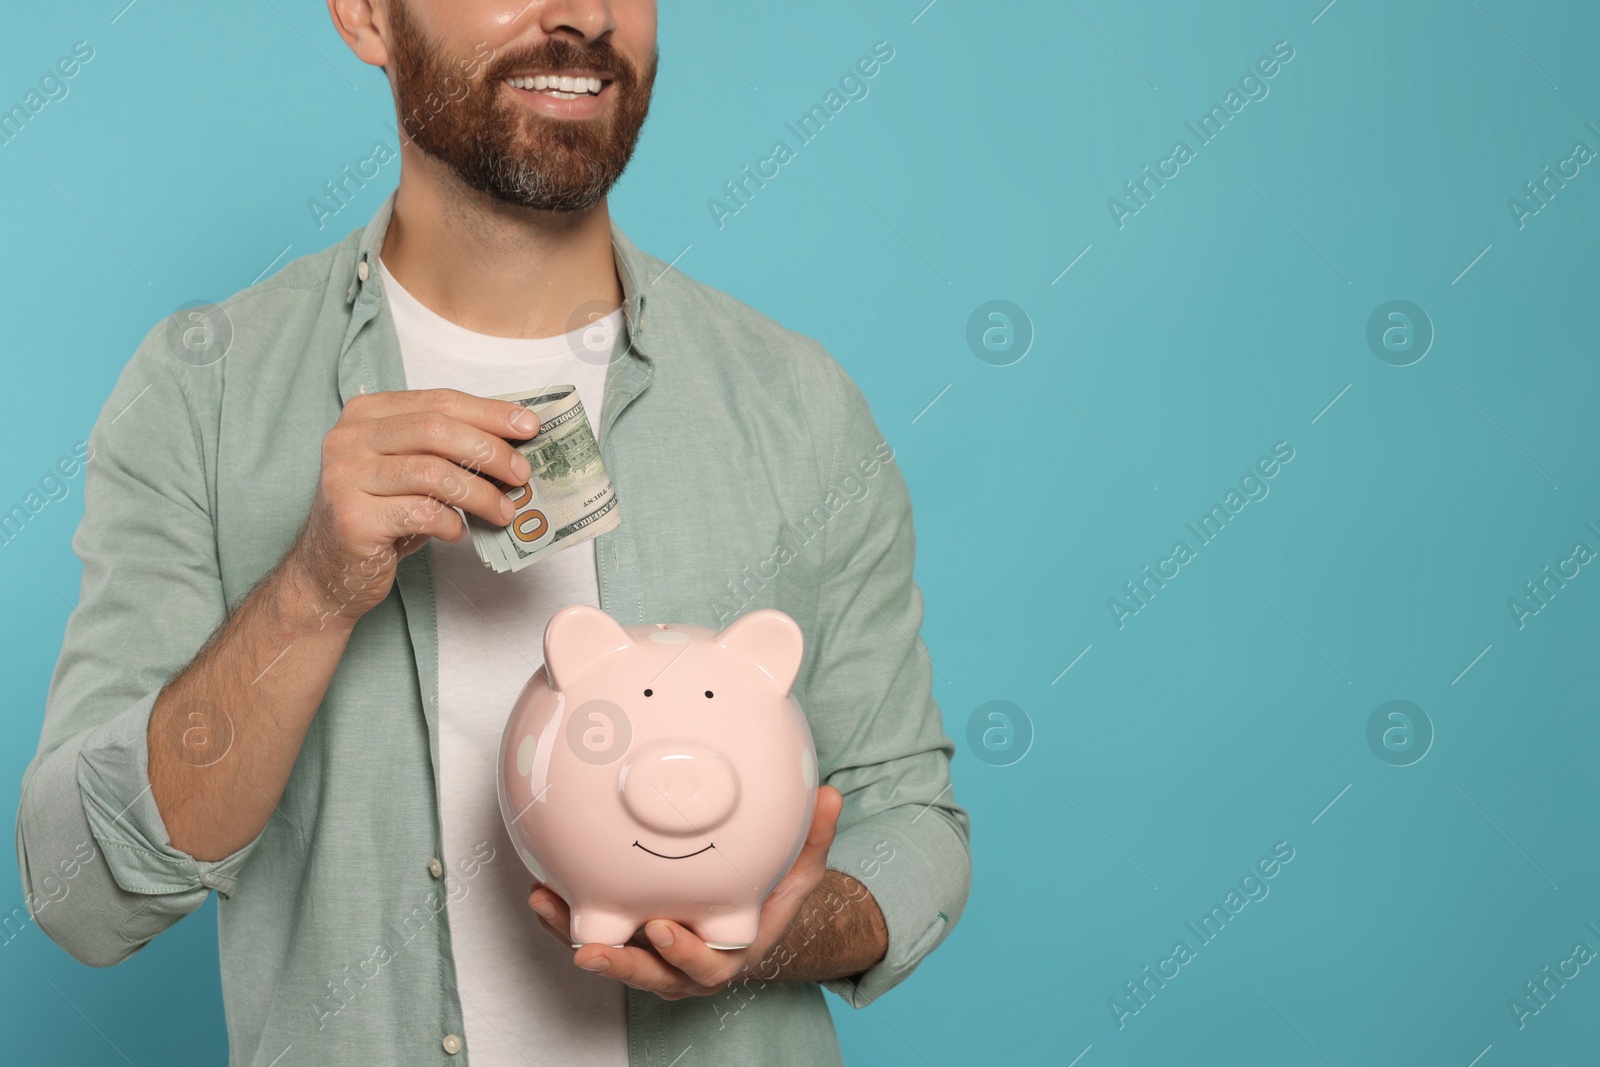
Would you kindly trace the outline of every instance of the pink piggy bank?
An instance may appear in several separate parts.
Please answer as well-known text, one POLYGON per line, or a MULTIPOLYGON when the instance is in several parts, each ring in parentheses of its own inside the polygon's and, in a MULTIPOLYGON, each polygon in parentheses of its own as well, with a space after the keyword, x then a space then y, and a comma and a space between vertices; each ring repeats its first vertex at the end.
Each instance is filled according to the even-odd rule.
POLYGON ((621 946, 649 919, 671 919, 691 929, 712 948, 745 948, 756 939, 761 904, 797 858, 810 828, 818 782, 815 749, 807 720, 791 691, 802 661, 803 637, 797 622, 778 610, 753 610, 719 632, 696 625, 643 624, 624 627, 598 608, 573 604, 554 615, 544 635, 545 664, 525 685, 503 733, 499 757, 499 803, 510 837, 529 870, 570 904, 572 941, 621 946))

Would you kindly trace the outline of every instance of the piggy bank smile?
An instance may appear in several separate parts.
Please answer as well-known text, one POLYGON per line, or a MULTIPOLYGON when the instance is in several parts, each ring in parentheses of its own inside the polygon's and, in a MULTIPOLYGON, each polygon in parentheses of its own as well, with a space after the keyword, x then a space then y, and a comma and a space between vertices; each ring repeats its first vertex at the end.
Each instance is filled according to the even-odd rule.
POLYGON ((634 848, 639 848, 652 855, 664 859, 672 860, 687 859, 701 854, 715 847, 714 844, 707 844, 704 848, 681 855, 668 855, 651 849, 636 840, 633 844, 634 848))
POLYGON ((797 623, 781 612, 758 609, 719 631, 688 624, 621 625, 600 609, 576 604, 557 613, 545 631, 545 665, 529 680, 507 722, 499 758, 500 805, 510 839, 532 874, 569 903, 574 941, 623 945, 648 919, 673 919, 716 948, 746 947, 756 938, 761 904, 803 847, 815 803, 818 773, 809 723, 792 693, 805 648, 797 623))

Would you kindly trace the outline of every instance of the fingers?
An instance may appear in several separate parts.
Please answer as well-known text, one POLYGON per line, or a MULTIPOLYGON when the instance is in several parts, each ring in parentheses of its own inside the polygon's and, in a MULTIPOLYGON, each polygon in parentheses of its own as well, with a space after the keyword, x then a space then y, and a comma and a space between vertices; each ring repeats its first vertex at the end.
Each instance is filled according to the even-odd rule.
MULTIPOLYGON (((416 534, 407 536, 396 541, 395 548, 398 558, 405 558, 421 548, 429 540, 427 535, 416 534)), ((459 536, 464 538, 466 535, 463 523, 463 529, 459 536)))
POLYGON ((817 790, 813 819, 805 842, 793 865, 763 904, 761 911, 763 925, 781 920, 785 926, 802 903, 820 882, 826 866, 827 855, 836 835, 837 822, 842 806, 842 796, 836 788, 825 784, 817 790))
POLYGON ((519 440, 530 438, 538 432, 538 415, 512 402, 477 396, 454 389, 438 388, 426 390, 407 390, 362 394, 352 398, 345 406, 363 418, 376 419, 410 412, 431 411, 476 427, 492 435, 519 440))
POLYGON ((372 455, 400 456, 421 454, 439 456, 475 475, 484 474, 512 487, 526 484, 532 472, 527 460, 506 439, 523 440, 537 433, 539 421, 535 414, 514 403, 475 396, 450 389, 361 394, 347 402, 338 424, 329 434, 324 447, 334 463, 363 459, 372 455))
POLYGON ((820 851, 824 856, 832 844, 836 833, 838 819, 842 811, 842 794, 832 785, 823 785, 818 788, 812 823, 801 856, 810 851, 820 851))
POLYGON ((528 461, 501 436, 435 411, 408 411, 379 418, 358 421, 351 426, 352 445, 362 452, 390 455, 427 454, 440 456, 475 474, 484 473, 509 485, 525 485, 531 473, 528 461))
POLYGON ((544 887, 539 882, 533 882, 528 905, 538 914, 542 926, 565 945, 570 947, 572 943, 569 931, 570 925, 570 910, 565 901, 553 891, 544 887))
POLYGON ((817 791, 813 817, 805 842, 791 870, 814 870, 819 874, 825 866, 827 854, 835 838, 838 818, 842 809, 842 796, 836 788, 823 784, 817 791))
POLYGON ((523 488, 531 475, 528 461, 505 440, 532 438, 540 425, 536 415, 513 403, 447 389, 359 394, 347 401, 335 425, 324 435, 317 493, 292 551, 296 570, 306 575, 322 609, 331 597, 336 605, 322 615, 359 618, 383 600, 392 586, 398 560, 415 552, 433 537, 459 544, 468 537, 468 528, 457 508, 497 525, 510 523, 516 510, 496 483, 523 488))
POLYGON ((421 496, 373 497, 357 491, 325 504, 317 517, 327 529, 326 537, 342 548, 350 561, 334 578, 326 580, 327 587, 359 592, 368 584, 375 584, 387 569, 392 569, 393 560, 417 550, 430 536, 458 542, 468 534, 464 523, 453 509, 436 499, 421 496))
MULTIPOLYGON (((720 952, 706 946, 697 936, 677 923, 657 919, 646 926, 647 940, 637 935, 621 948, 591 943, 577 947, 573 962, 580 968, 669 999, 717 992, 743 969, 747 952, 720 952), (693 970, 680 968, 679 960, 693 970)), ((570 909, 560 895, 533 881, 528 904, 537 913, 541 927, 559 943, 571 948, 570 909)))
POLYGON ((490 522, 503 525, 514 516, 515 508, 507 496, 487 480, 469 473, 450 461, 437 455, 386 455, 377 457, 365 487, 370 494, 378 497, 425 496, 479 516, 490 522))
POLYGON ((719 990, 743 971, 749 955, 748 950, 721 950, 710 948, 693 932, 671 920, 652 920, 644 926, 646 935, 663 960, 682 973, 703 990, 719 990))
POLYGON ((618 948, 586 943, 575 952, 574 963, 581 968, 639 989, 655 993, 665 999, 674 1000, 693 995, 707 995, 718 990, 702 987, 650 949, 630 947, 618 948))
POLYGON ((550 921, 538 916, 539 924, 551 938, 564 948, 569 949, 573 948, 570 935, 564 928, 559 928, 550 921))
POLYGON ((359 395, 348 402, 339 422, 325 438, 324 493, 331 500, 340 502, 345 526, 353 525, 350 540, 359 540, 362 513, 376 515, 383 533, 398 538, 423 533, 459 543, 467 536, 466 526, 451 508, 458 507, 499 526, 508 523, 516 508, 491 478, 512 486, 525 485, 532 473, 528 461, 500 435, 537 431, 537 418, 516 404, 476 397, 453 389, 359 395), (451 507, 420 507, 403 497, 425 497, 451 507), (514 429, 511 415, 529 417, 514 429))
POLYGON ((347 511, 342 516, 353 527, 364 527, 368 521, 375 521, 380 536, 398 545, 401 540, 413 537, 435 537, 458 543, 467 536, 467 529, 460 517, 452 508, 431 497, 421 496, 376 497, 353 506, 356 512, 371 510, 371 519, 364 519, 347 511))

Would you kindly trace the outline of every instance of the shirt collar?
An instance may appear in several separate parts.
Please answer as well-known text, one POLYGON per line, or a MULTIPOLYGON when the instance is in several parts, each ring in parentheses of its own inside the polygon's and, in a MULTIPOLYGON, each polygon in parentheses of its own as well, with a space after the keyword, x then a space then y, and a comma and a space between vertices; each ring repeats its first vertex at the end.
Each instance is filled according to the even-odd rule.
MULTIPOLYGON (((635 343, 642 341, 646 315, 645 289, 639 283, 643 270, 642 255, 620 229, 613 217, 610 221, 610 232, 616 266, 624 297, 622 305, 629 338, 635 343)), ((367 285, 377 273, 377 262, 393 211, 396 195, 393 191, 385 200, 365 229, 358 245, 356 256, 350 267, 349 282, 346 296, 347 304, 354 304, 369 291, 376 292, 382 287, 367 285)))

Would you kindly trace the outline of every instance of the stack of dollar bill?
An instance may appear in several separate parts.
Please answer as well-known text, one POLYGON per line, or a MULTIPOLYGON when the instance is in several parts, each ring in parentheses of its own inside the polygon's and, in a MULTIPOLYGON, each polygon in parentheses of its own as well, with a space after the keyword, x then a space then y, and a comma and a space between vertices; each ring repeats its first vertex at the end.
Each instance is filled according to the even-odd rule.
POLYGON ((468 514, 472 542, 480 560, 497 572, 517 571, 568 546, 581 543, 617 527, 621 518, 619 503, 575 385, 552 385, 530 392, 499 395, 493 398, 510 401, 536 412, 541 425, 535 437, 512 445, 529 461, 532 471, 528 484, 517 488, 496 484, 509 495, 517 509, 514 519, 504 528, 468 514))

